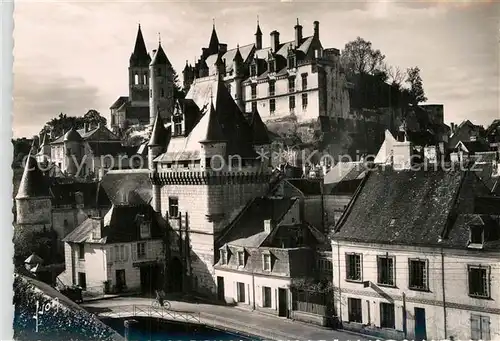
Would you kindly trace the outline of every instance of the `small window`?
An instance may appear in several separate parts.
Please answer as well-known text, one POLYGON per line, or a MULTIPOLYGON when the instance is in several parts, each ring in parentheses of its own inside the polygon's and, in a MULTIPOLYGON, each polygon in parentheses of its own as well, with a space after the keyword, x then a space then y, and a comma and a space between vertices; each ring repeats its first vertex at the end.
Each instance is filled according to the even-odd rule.
POLYGON ((482 226, 472 226, 470 230, 470 243, 473 244, 483 244, 484 242, 484 230, 482 226))
POLYGON ((473 314, 471 314, 470 322, 471 334, 471 340, 491 340, 490 327, 491 322, 489 316, 484 316, 473 314))
POLYGON ((173 218, 179 216, 178 198, 174 197, 169 197, 169 216, 173 218))
POLYGON ((238 266, 244 266, 245 264, 245 256, 244 251, 238 251, 237 254, 237 258, 238 266))
POLYGON ((346 280, 351 281, 361 281, 362 279, 361 266, 361 255, 359 254, 346 254, 346 280))
POLYGON ((139 78, 138 74, 135 74, 134 77, 134 84, 137 85, 139 84, 139 78))
POLYGON ((140 259, 145 258, 146 256, 146 243, 144 242, 139 242, 141 243, 137 243, 137 258, 140 259))
POLYGON ((489 268, 477 266, 468 266, 469 292, 469 296, 479 298, 489 298, 489 268))
POLYGON ((289 92, 295 92, 295 79, 293 77, 288 79, 288 88, 289 92))
POLYGON ((147 74, 144 74, 143 77, 143 84, 147 85, 148 83, 148 79, 147 74))
POLYGON ((266 271, 271 271, 271 255, 269 254, 263 254, 263 270, 266 271))
POLYGON ((252 112, 256 112, 257 110, 257 101, 256 103, 255 101, 251 103, 252 112))
POLYGON ((270 99, 269 103, 270 113, 273 114, 275 112, 276 108, 276 104, 275 99, 270 99))
POLYGON ((220 264, 224 265, 227 264, 227 250, 225 249, 221 249, 220 252, 220 264))
POLYGON ((79 253, 79 258, 80 260, 84 260, 85 258, 85 244, 83 243, 78 244, 79 246, 78 255, 79 253))
POLYGON ((380 303, 380 326, 383 328, 387 328, 394 329, 395 327, 395 309, 394 304, 384 303, 380 303))
POLYGON ((395 269, 394 266, 394 258, 386 256, 378 256, 377 258, 378 280, 378 284, 387 285, 391 286, 395 285, 394 274, 395 269))
POLYGON ((415 290, 428 290, 427 265, 427 260, 409 259, 409 288, 415 290))
POLYGON ((151 223, 149 222, 142 222, 140 225, 140 235, 141 239, 143 239, 150 238, 151 236, 151 230, 150 232, 151 223))
POLYGON ((257 97, 257 86, 256 84, 252 84, 251 87, 251 98, 254 99, 257 97))
POLYGON ((293 111, 295 108, 295 96, 290 96, 289 99, 289 109, 293 111))
POLYGON ((275 94, 275 81, 273 80, 271 81, 269 81, 269 96, 274 96, 275 94))
POLYGON ((306 90, 307 88, 307 74, 303 74, 302 76, 301 74, 302 84, 302 90, 306 90))
POLYGON ((363 323, 362 322, 362 305, 361 307, 362 302, 361 299, 352 298, 348 298, 348 316, 349 322, 363 323))
POLYGON ((302 108, 305 109, 307 108, 308 102, 308 94, 306 93, 307 94, 302 94, 302 108))

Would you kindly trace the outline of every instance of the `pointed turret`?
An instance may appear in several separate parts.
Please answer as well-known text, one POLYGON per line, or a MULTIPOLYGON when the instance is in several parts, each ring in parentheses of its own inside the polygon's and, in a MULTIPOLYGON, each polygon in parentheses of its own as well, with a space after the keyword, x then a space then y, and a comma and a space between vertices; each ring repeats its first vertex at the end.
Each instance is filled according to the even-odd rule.
POLYGON ((213 104, 213 100, 211 100, 210 111, 206 115, 208 116, 204 118, 206 121, 205 123, 206 127, 202 139, 198 142, 202 143, 225 142, 226 140, 222 129, 219 123, 217 118, 216 111, 213 104))
POLYGON ((257 18, 257 30, 255 34, 256 38, 256 44, 255 42, 256 48, 257 49, 262 49, 262 32, 260 28, 259 21, 257 18))
POLYGON ((152 62, 151 60, 150 66, 161 65, 170 65, 170 62, 167 57, 161 45, 161 43, 160 42, 157 50, 153 57, 152 62))
POLYGON ((130 67, 143 67, 148 66, 151 61, 151 58, 148 53, 146 47, 142 33, 141 27, 139 23, 138 30, 134 50, 130 58, 130 67))
POLYGON ((165 145, 167 135, 167 131, 164 125, 163 120, 160 115, 156 115, 155 121, 153 127, 149 143, 148 145, 149 147, 158 146, 164 147, 165 145))
POLYGON ((237 48, 235 55, 233 59, 234 62, 243 62, 243 59, 241 54, 240 52, 239 45, 238 43, 237 48))
POLYGON ((34 154, 36 151, 34 142, 26 161, 26 163, 17 194, 15 199, 23 199, 41 197, 45 197, 49 196, 49 190, 46 181, 42 172, 39 167, 34 154))
POLYGON ((210 40, 209 44, 208 49, 210 52, 210 54, 213 54, 218 52, 219 46, 219 42, 216 31, 215 26, 215 22, 214 22, 210 40))

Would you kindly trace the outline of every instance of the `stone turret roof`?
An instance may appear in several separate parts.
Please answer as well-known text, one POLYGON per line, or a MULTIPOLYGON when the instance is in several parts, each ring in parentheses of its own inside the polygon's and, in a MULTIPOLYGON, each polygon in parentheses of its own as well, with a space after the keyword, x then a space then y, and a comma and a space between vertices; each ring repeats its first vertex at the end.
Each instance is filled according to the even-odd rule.
POLYGON ((73 126, 64 136, 64 142, 70 141, 71 142, 83 141, 81 136, 73 126))
POLYGON ((156 52, 153 57, 153 59, 150 64, 151 65, 170 65, 170 62, 167 57, 160 43, 156 52))
POLYGON ((153 127, 153 128, 148 146, 165 146, 168 133, 163 123, 163 119, 162 119, 160 114, 157 114, 153 127))
POLYGON ((42 172, 39 167, 37 162, 33 154, 33 147, 29 156, 26 161, 26 163, 19 187, 18 194, 17 192, 16 199, 40 197, 45 197, 50 196, 49 192, 49 188, 45 178, 42 172))
POLYGON ((219 43, 215 27, 215 23, 213 26, 213 28, 210 40, 208 49, 214 53, 218 51, 219 43))
POLYGON ((151 58, 147 52, 146 46, 144 40, 142 33, 140 23, 139 25, 135 45, 134 50, 130 58, 130 66, 147 67, 151 63, 151 58))
POLYGON ((256 35, 262 35, 262 30, 261 32, 260 26, 261 25, 257 24, 257 30, 255 34, 256 35))
POLYGON ((212 101, 211 103, 210 109, 209 113, 202 118, 196 127, 195 130, 200 133, 201 138, 199 142, 202 143, 215 142, 219 142, 226 141, 221 127, 216 116, 216 112, 212 101))

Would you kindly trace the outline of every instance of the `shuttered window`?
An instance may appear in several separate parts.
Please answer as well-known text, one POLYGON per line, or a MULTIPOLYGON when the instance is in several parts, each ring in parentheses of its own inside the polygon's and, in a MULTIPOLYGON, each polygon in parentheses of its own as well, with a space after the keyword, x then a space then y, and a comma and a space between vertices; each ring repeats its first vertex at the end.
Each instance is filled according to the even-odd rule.
POLYGON ((484 316, 472 314, 470 319, 471 325, 471 340, 477 341, 478 340, 491 340, 490 333, 490 319, 488 316, 484 316))

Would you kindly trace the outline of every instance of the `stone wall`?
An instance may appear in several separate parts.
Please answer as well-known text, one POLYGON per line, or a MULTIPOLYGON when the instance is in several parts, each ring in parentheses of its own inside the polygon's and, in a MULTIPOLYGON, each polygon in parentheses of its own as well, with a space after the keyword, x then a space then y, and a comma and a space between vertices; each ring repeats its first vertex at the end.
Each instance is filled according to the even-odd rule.
POLYGON ((40 198, 18 199, 16 201, 17 224, 39 224, 37 225, 46 224, 48 228, 51 223, 51 213, 52 207, 51 200, 48 196, 47 198, 40 198))

